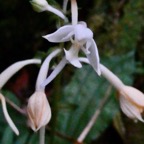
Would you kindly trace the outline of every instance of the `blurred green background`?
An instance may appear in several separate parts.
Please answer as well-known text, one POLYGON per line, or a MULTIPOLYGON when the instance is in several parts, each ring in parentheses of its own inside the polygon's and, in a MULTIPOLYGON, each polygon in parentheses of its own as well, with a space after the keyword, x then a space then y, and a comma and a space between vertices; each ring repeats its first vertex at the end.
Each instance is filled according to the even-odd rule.
MULTIPOLYGON (((109 88, 110 90, 109 96, 95 124, 83 143, 90 144, 143 144, 144 138, 144 124, 140 122, 135 123, 134 121, 127 118, 121 111, 119 107, 119 103, 117 97, 117 93, 104 78, 98 77, 90 66, 84 64, 82 69, 77 69, 69 65, 68 64, 60 75, 45 89, 52 109, 52 118, 46 130, 46 144, 74 144, 77 138, 80 134, 96 110, 106 94, 109 88)), ((95 40, 97 44, 101 61, 104 64, 120 77, 125 84, 133 86, 144 92, 144 9, 144 0, 113 0, 109 1, 105 0, 77 0, 79 8, 79 21, 86 21, 89 28, 93 31, 95 40)), ((9 0, 5 1, 0 1, 0 71, 2 71, 11 64, 17 61, 30 58, 37 57, 44 59, 48 53, 56 47, 60 47, 61 45, 51 43, 42 38, 42 36, 55 31, 64 22, 59 18, 51 13, 46 12, 38 13, 33 10, 28 0, 19 1, 21 0, 9 0)), ((25 112, 28 98, 34 91, 35 87, 35 83, 39 68, 38 66, 28 66, 19 72, 7 83, 2 92, 8 98, 20 107, 21 110, 25 112)), ((20 131, 20 136, 17 137, 10 129, 5 120, 1 108, 0 109, 0 144, 38 144, 38 133, 34 133, 28 126, 27 117, 13 108, 8 103, 8 110, 12 118, 20 131)), ((49 0, 50 4, 62 10, 62 5, 63 1, 53 0, 49 0)), ((67 16, 71 21, 70 12, 70 4, 68 4, 67 16)), ((60 58, 55 59, 54 63, 58 63, 60 58)))

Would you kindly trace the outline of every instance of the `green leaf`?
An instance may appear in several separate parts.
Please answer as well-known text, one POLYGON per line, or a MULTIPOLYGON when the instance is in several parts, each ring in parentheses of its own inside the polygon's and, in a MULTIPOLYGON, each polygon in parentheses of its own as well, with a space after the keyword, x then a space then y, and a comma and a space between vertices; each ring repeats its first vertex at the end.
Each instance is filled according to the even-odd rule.
POLYGON ((40 133, 33 133, 29 140, 28 144, 38 144, 39 140, 38 138, 39 138, 38 134, 40 133))
POLYGON ((2 140, 1 139, 1 144, 13 144, 14 133, 13 132, 9 126, 7 126, 3 133, 2 140))
MULTIPOLYGON (((57 126, 57 131, 66 137, 69 137, 75 139, 78 137, 89 121, 98 107, 106 92, 108 87, 110 84, 103 78, 98 76, 90 66, 83 66, 83 68, 76 71, 76 72, 71 81, 64 89, 63 93, 63 97, 60 103, 64 105, 68 105, 70 106, 66 108, 61 108, 59 111, 57 126), (75 109, 71 107, 71 104, 76 105, 75 109)), ((115 116, 119 111, 118 101, 116 99, 116 95, 115 90, 112 90, 110 97, 98 118, 95 124, 88 135, 85 140, 88 144, 91 140, 97 138, 108 126, 112 121, 115 116)), ((132 80, 131 74, 135 71, 135 64, 133 59, 134 55, 133 51, 132 53, 129 53, 124 56, 116 56, 109 58, 105 58, 102 60, 109 69, 109 66, 111 70, 115 73, 127 84, 131 84, 132 80)), ((55 137, 55 143, 64 144, 62 143, 69 144, 69 140, 63 139, 65 138, 55 137)))

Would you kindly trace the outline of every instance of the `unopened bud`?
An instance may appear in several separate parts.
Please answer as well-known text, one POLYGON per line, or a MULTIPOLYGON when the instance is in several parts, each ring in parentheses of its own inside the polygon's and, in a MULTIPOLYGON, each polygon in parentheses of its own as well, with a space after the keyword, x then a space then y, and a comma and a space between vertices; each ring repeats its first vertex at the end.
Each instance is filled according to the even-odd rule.
POLYGON ((47 125, 50 120, 51 116, 51 109, 47 99, 45 93, 41 91, 36 91, 30 98, 28 102, 27 110, 30 124, 30 127, 35 131, 39 130, 41 127, 47 125))

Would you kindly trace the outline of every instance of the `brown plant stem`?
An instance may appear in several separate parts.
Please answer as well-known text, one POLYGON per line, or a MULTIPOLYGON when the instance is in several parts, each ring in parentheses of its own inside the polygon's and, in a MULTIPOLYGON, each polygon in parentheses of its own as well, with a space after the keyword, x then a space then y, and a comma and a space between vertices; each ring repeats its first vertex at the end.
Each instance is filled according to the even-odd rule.
POLYGON ((5 98, 7 103, 17 111, 21 114, 26 116, 27 115, 25 110, 24 110, 19 107, 14 103, 6 97, 5 98))
POLYGON ((80 135, 77 139, 77 140, 76 144, 82 144, 87 135, 95 123, 98 117, 102 110, 102 109, 107 101, 110 95, 110 93, 112 88, 113 87, 109 86, 106 92, 104 97, 101 101, 93 116, 92 116, 90 120, 80 135))

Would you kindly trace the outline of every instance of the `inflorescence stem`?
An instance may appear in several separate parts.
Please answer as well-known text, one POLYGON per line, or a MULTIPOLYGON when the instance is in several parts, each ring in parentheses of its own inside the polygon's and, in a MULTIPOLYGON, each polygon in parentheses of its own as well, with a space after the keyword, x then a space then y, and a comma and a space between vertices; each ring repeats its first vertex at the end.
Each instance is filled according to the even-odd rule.
POLYGON ((71 6, 72 20, 72 25, 76 25, 78 22, 78 9, 76 0, 71 0, 71 6))

